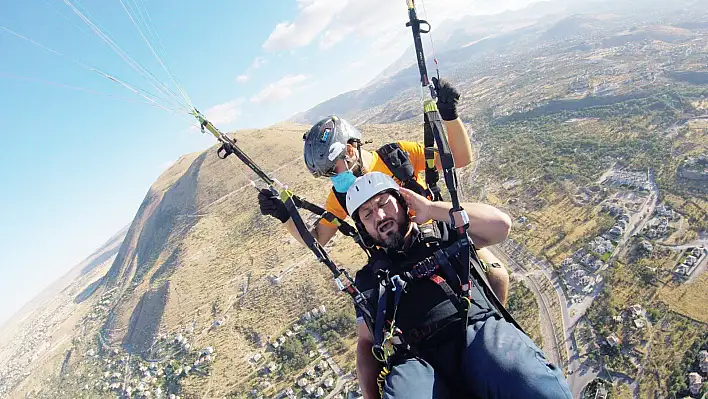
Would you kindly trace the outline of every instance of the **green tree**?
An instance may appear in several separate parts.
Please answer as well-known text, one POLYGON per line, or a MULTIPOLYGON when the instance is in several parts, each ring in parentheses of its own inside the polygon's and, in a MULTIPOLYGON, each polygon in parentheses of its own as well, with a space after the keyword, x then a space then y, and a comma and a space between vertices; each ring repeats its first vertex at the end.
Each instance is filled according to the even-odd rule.
POLYGON ((346 349, 346 345, 344 343, 342 337, 335 331, 331 330, 325 332, 322 337, 328 347, 332 349, 333 351, 338 353, 343 351, 346 349))
POLYGON ((303 347, 303 343, 296 339, 287 340, 278 348, 277 355, 285 371, 290 371, 297 370, 307 365, 308 359, 303 347))
POLYGON ((311 335, 305 335, 302 339, 302 343, 303 349, 306 354, 317 349, 317 345, 314 339, 311 335))

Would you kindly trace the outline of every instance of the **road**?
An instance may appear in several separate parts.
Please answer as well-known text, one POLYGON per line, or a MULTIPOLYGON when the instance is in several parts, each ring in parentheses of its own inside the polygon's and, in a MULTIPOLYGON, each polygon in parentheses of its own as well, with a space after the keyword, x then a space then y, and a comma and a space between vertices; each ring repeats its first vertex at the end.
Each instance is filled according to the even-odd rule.
POLYGON ((651 171, 650 176, 651 188, 649 196, 638 211, 630 220, 628 227, 615 248, 607 263, 609 263, 617 257, 620 256, 624 256, 629 248, 626 244, 634 234, 641 232, 646 224, 650 219, 659 201, 659 192, 654 177, 653 171, 651 171))
POLYGON ((345 384, 355 379, 354 378, 351 374, 347 374, 338 379, 334 387, 333 386, 332 391, 327 394, 324 399, 330 399, 341 392, 342 389, 345 384))
MULTIPOLYGON (((599 373, 598 369, 582 363, 580 355, 577 351, 577 344, 574 334, 575 324, 582 317, 592 301, 602 290, 602 284, 598 284, 592 296, 586 300, 587 304, 571 318, 567 300, 561 286, 559 277, 547 262, 535 261, 534 263, 539 267, 553 285, 560 305, 562 316, 562 328, 564 335, 564 344, 563 348, 557 340, 550 310, 547 305, 546 301, 535 283, 536 290, 532 289, 536 295, 540 299, 539 303, 545 310, 541 315, 541 322, 550 323, 550 329, 554 332, 553 337, 555 345, 555 353, 548 356, 552 358, 558 359, 563 358, 560 351, 565 350, 568 362, 565 366, 567 371, 565 374, 574 398, 580 397, 581 392, 587 384, 597 377, 599 373), (550 319, 544 322, 544 313, 550 319)), ((516 272, 523 274, 537 273, 537 271, 529 271, 522 265, 518 263, 497 246, 489 247, 492 253, 506 263, 516 272)), ((556 365, 561 363, 556 359, 556 365)))
POLYGON ((658 243, 657 245, 665 248, 676 249, 680 250, 681 249, 685 249, 697 247, 704 247, 708 246, 708 239, 699 239, 685 244, 679 245, 670 245, 658 243))
MULTIPOLYGON (((541 308, 540 317, 542 325, 542 330, 550 331, 553 352, 548 354, 551 361, 556 364, 561 364, 562 357, 560 350, 560 343, 558 342, 553 323, 553 318, 546 300, 543 295, 542 291, 536 282, 532 278, 527 278, 526 281, 530 282, 529 287, 537 298, 538 303, 541 308)), ((489 248, 493 254, 508 265, 515 272, 525 275, 530 273, 523 265, 517 262, 498 247, 494 246, 489 248)))

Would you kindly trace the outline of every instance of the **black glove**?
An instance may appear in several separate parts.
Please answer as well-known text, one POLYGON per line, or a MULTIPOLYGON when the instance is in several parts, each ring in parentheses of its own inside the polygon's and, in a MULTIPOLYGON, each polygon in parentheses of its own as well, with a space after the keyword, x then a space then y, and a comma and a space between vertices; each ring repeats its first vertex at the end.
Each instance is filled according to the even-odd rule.
POLYGON ((440 80, 436 77, 432 77, 432 81, 437 92, 438 97, 437 104, 438 109, 441 116, 444 121, 451 121, 457 119, 458 117, 456 106, 460 98, 460 94, 451 84, 451 83, 445 80, 440 80))
POLYGON ((258 195, 258 199, 260 208, 260 212, 264 215, 269 215, 279 220, 284 224, 290 217, 290 216, 285 205, 276 194, 275 194, 269 189, 261 189, 258 195))

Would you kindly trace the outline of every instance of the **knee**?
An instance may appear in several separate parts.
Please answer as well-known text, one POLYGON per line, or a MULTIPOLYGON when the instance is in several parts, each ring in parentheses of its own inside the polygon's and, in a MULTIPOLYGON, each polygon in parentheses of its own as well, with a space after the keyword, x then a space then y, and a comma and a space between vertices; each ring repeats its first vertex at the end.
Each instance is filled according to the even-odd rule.
POLYGON ((392 367, 391 371, 386 377, 382 398, 387 399, 416 397, 447 398, 447 389, 438 375, 430 364, 420 359, 415 358, 405 360, 405 361, 392 367))
POLYGON ((504 320, 488 319, 487 321, 475 324, 468 331, 468 343, 464 365, 465 372, 476 392, 496 392, 491 397, 514 397, 517 393, 528 397, 551 398, 570 398, 567 383, 558 368, 548 362, 539 348, 523 333, 504 320))
POLYGON ((509 285, 510 278, 507 269, 501 264, 500 260, 493 255, 486 247, 478 251, 480 258, 484 261, 487 266, 487 270, 486 272, 488 280, 492 289, 499 299, 501 303, 505 305, 508 297, 509 285))

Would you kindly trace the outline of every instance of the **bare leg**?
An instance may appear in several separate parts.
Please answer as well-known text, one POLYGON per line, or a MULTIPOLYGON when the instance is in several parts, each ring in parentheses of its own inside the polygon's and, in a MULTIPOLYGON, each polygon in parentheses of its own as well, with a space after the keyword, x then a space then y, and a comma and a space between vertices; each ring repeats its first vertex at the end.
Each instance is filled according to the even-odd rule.
POLYGON ((509 285, 509 281, 510 281, 508 272, 500 260, 496 257, 487 248, 483 248, 477 251, 480 258, 484 261, 488 268, 487 271, 487 277, 492 289, 502 303, 505 305, 508 297, 509 285))

